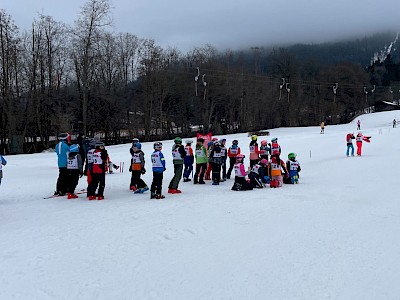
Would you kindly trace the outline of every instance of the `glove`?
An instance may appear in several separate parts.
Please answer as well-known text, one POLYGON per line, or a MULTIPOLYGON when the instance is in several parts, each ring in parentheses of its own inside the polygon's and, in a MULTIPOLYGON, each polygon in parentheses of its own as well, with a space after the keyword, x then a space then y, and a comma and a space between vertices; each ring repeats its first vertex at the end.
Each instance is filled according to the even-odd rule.
POLYGON ((141 174, 145 174, 146 173, 146 169, 143 167, 141 171, 141 174))
POLYGON ((132 166, 129 167, 129 172, 132 172, 132 166))

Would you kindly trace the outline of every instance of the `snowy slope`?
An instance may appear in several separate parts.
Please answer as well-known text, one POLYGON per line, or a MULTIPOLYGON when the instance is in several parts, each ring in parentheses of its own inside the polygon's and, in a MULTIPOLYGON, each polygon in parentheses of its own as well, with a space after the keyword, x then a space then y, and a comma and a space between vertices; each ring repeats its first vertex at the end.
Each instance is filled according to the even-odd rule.
MULTIPOLYGON (((364 144, 363 157, 345 157, 345 134, 356 131, 356 120, 350 124, 325 127, 325 134, 319 134, 319 127, 272 129, 270 137, 279 137, 284 159, 289 152, 296 152, 302 167, 300 185, 287 185, 279 189, 266 189, 243 192, 230 191, 233 179, 216 186, 180 182, 181 195, 165 194, 172 175, 171 141, 163 141, 167 164, 163 188, 166 199, 150 201, 148 193, 139 195, 129 192, 130 172, 106 175, 105 201, 87 201, 83 194, 76 201, 63 198, 42 199, 53 192, 58 172, 55 153, 8 156, 0 192, 0 299, 290 299, 398 299, 400 292, 400 241, 399 237, 400 217, 398 163, 400 128, 391 129, 393 117, 399 118, 399 112, 387 112, 360 116, 363 134, 372 135, 371 144, 364 144)), ((113 163, 129 162, 129 144, 107 147, 113 163)), ((232 139, 238 139, 247 160, 249 138, 246 133, 226 136, 229 146, 232 139)), ((149 170, 149 159, 153 143, 144 143, 142 148, 146 155, 149 170)), ((151 171, 143 175, 146 183, 151 185, 151 171)), ((81 178, 78 188, 85 188, 85 178, 81 178)))

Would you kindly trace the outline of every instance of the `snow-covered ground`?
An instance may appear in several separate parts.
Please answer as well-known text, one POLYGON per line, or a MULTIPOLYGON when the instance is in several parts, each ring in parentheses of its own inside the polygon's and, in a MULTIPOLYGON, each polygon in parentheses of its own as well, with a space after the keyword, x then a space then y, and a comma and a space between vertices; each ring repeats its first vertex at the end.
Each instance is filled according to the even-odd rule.
MULTIPOLYGON (((273 129, 269 138, 278 136, 284 160, 290 152, 296 152, 302 167, 300 183, 279 188, 237 192, 231 191, 233 179, 216 186, 180 182, 181 194, 171 195, 166 193, 173 171, 170 149, 173 141, 163 141, 167 165, 163 189, 166 199, 150 200, 149 194, 134 194, 129 191, 130 172, 106 175, 105 201, 87 201, 84 194, 74 201, 64 198, 42 199, 54 191, 58 171, 55 153, 9 156, 0 191, 0 299, 175 299, 400 299, 400 214, 399 181, 400 128, 392 129, 392 119, 400 117, 400 111, 360 115, 362 133, 373 136, 370 144, 364 143, 363 157, 345 157, 347 132, 356 132, 356 120, 349 124, 325 127, 325 134, 320 134, 319 127, 273 129)), ((130 159, 129 144, 107 147, 114 163, 125 162, 125 170, 130 159)), ((228 145, 237 138, 248 163, 248 137, 246 133, 226 136, 228 145)), ((151 185, 150 156, 153 143, 143 143, 148 172, 143 176, 146 183, 151 185)), ((85 178, 81 178, 78 188, 86 188, 85 178)))

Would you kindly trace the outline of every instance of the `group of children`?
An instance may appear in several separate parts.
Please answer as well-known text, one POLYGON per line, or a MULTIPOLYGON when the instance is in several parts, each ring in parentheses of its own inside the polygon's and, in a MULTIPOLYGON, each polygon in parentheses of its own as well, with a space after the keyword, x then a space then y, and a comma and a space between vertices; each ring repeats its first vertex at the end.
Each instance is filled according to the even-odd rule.
MULTIPOLYGON (((232 190, 249 190, 266 187, 268 183, 272 187, 281 187, 284 183, 297 184, 301 168, 295 153, 290 153, 286 163, 280 158, 281 148, 277 138, 273 138, 270 143, 263 139, 259 148, 257 141, 258 137, 253 135, 249 146, 250 156, 250 167, 246 170, 244 163, 245 157, 242 153, 237 140, 233 140, 230 147, 226 148, 226 139, 213 138, 205 147, 203 138, 198 138, 194 149, 192 148, 193 140, 187 140, 184 147, 180 137, 175 138, 171 151, 174 169, 174 175, 168 187, 168 194, 178 194, 183 192, 178 187, 183 173, 183 182, 191 182, 190 175, 193 171, 193 166, 196 162, 193 178, 193 184, 205 184, 205 180, 211 180, 213 185, 218 185, 231 177, 232 171, 236 175, 232 190), (229 157, 229 167, 227 170, 227 163, 229 157)), ((139 140, 135 138, 132 142, 132 146, 130 150, 131 158, 131 164, 130 168, 131 176, 130 189, 136 193, 143 193, 149 189, 140 176, 146 172, 144 156, 139 140)), ((156 142, 152 145, 154 150, 151 156, 153 179, 150 190, 152 199, 161 199, 166 197, 162 193, 163 173, 166 169, 165 157, 162 152, 162 142, 156 142)))
POLYGON ((89 200, 104 200, 105 175, 109 168, 117 167, 110 160, 104 143, 99 140, 89 140, 85 145, 81 144, 71 144, 71 139, 69 134, 65 133, 58 136, 59 142, 55 147, 55 151, 58 157, 59 176, 57 182, 55 195, 67 195, 68 199, 73 199, 78 198, 75 190, 81 177, 86 174, 88 183, 87 192, 87 196, 89 200))
MULTIPOLYGON (((287 162, 286 163, 280 158, 281 152, 281 148, 276 137, 272 139, 270 144, 265 140, 262 141, 260 146, 258 148, 257 135, 252 135, 250 145, 249 143, 250 159, 250 165, 246 172, 244 161, 245 156, 238 151, 239 153, 231 157, 230 162, 230 170, 232 167, 232 163, 235 174, 235 181, 232 190, 238 191, 243 190, 251 190, 254 188, 261 188, 266 187, 268 183, 271 188, 282 187, 283 183, 294 184, 298 184, 299 174, 301 168, 299 163, 296 159, 296 153, 289 153, 287 162)), ((237 147, 237 141, 233 141, 232 147, 237 147)))

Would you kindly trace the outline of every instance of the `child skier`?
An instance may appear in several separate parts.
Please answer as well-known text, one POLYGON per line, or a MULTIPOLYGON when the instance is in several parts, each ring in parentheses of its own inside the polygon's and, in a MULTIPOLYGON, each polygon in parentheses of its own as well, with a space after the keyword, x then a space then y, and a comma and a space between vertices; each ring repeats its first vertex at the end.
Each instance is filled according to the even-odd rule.
POLYGON ((226 181, 227 177, 227 170, 226 168, 227 156, 226 139, 224 138, 220 140, 221 147, 221 151, 222 165, 221 164, 222 172, 222 176, 221 181, 226 181))
POLYGON ((263 188, 265 185, 267 181, 265 177, 264 171, 266 166, 267 166, 268 162, 266 159, 261 159, 260 163, 254 165, 251 169, 249 175, 250 182, 253 188, 263 188))
POLYGON ((247 173, 244 166, 243 161, 245 157, 243 154, 238 154, 236 157, 236 162, 234 167, 235 175, 235 179, 234 184, 232 188, 232 190, 236 191, 247 190, 252 190, 253 188, 250 183, 246 180, 246 177, 247 173))
POLYGON ((369 144, 371 136, 365 136, 360 132, 359 132, 356 137, 357 155, 360 156, 361 156, 362 152, 362 147, 363 141, 368 142, 369 144))
POLYGON ((70 146, 70 151, 68 155, 68 161, 67 165, 68 177, 67 183, 68 199, 74 199, 79 197, 75 194, 75 190, 77 185, 79 181, 79 178, 83 176, 83 161, 81 156, 80 153, 79 145, 78 144, 74 144, 70 146))
MULTIPOLYGON (((209 157, 207 167, 205 174, 205 180, 211 180, 211 174, 212 168, 209 157)), ((209 156, 209 154, 212 150, 214 141, 215 142, 219 140, 216 138, 212 138, 212 141, 209 141, 207 144, 207 153, 209 156)))
POLYGON ((209 154, 209 160, 211 165, 212 171, 212 185, 219 185, 219 184, 221 180, 221 166, 223 162, 224 158, 222 157, 222 153, 221 144, 219 141, 215 141, 213 144, 212 150, 209 154))
MULTIPOLYGON (((86 156, 86 161, 84 173, 85 174, 87 175, 87 180, 88 186, 90 185, 91 181, 91 176, 93 164, 93 154, 95 150, 95 141, 92 140, 88 146, 88 148, 86 156)), ((89 198, 89 195, 88 196, 89 198)))
POLYGON ((131 155, 131 165, 129 169, 131 173, 131 177, 130 188, 134 193, 143 193, 150 189, 149 188, 146 183, 141 179, 141 175, 146 173, 145 164, 145 160, 143 151, 141 149, 141 145, 138 141, 132 148, 131 155))
POLYGON ((1 183, 3 176, 2 166, 5 166, 7 163, 6 159, 0 154, 0 186, 1 184, 1 183))
POLYGON ((198 138, 196 145, 195 153, 196 163, 196 169, 194 177, 194 184, 205 184, 204 180, 204 176, 207 168, 207 164, 208 160, 207 151, 206 147, 204 145, 204 139, 202 138, 198 138))
POLYGON ((347 147, 346 154, 347 158, 350 154, 350 149, 351 151, 351 156, 354 156, 354 147, 352 141, 352 140, 356 138, 355 137, 353 133, 348 133, 346 136, 346 141, 347 147))
POLYGON ((106 149, 105 151, 104 142, 97 141, 95 145, 95 149, 92 156, 92 160, 91 181, 88 187, 88 196, 89 200, 95 200, 97 195, 98 200, 104 200, 105 179, 105 175, 106 165, 108 154, 106 149), (95 193, 97 189, 97 194, 95 193))
POLYGON ((57 155, 58 159, 59 175, 56 186, 56 190, 54 194, 57 195, 64 196, 67 192, 67 182, 68 178, 67 163, 68 154, 69 150, 68 139, 71 139, 70 138, 68 133, 63 133, 58 136, 59 142, 55 147, 55 151, 57 155))
POLYGON ((193 170, 194 158, 192 146, 191 146, 193 142, 192 140, 186 140, 186 145, 185 147, 186 155, 184 159, 184 167, 183 180, 184 182, 188 182, 192 180, 189 177, 191 172, 192 174, 193 172, 193 170))
POLYGON ((287 178, 288 179, 284 181, 285 183, 298 184, 299 174, 299 173, 301 170, 300 164, 299 163, 296 159, 296 156, 298 156, 294 153, 289 153, 288 156, 288 160, 286 163, 286 167, 289 173, 289 176, 285 178, 287 178))
POLYGON ((236 157, 239 153, 240 155, 240 146, 239 148, 237 139, 232 141, 232 145, 228 150, 229 164, 229 168, 227 172, 227 179, 230 179, 232 171, 236 162, 236 157))
POLYGON ((162 194, 162 189, 163 173, 166 169, 166 165, 163 153, 161 152, 162 148, 162 143, 160 142, 155 142, 153 146, 154 150, 154 151, 151 155, 152 166, 153 176, 153 180, 151 186, 151 199, 162 199, 166 197, 162 194))
POLYGON ((259 150, 257 141, 258 137, 257 135, 252 135, 251 137, 251 141, 249 145, 250 155, 250 167, 251 167, 257 163, 259 162, 259 150))
POLYGON ((268 175, 271 179, 270 186, 271 188, 282 187, 283 183, 283 174, 288 177, 288 172, 286 168, 285 163, 280 159, 279 154, 273 154, 269 163, 268 168, 268 175), (282 170, 284 171, 282 174, 282 170))
POLYGON ((168 193, 172 194, 183 193, 178 188, 180 180, 182 176, 183 168, 183 162, 186 155, 186 152, 183 145, 182 144, 182 140, 179 136, 174 139, 174 144, 172 148, 172 153, 174 169, 174 176, 170 182, 168 190, 168 193))
POLYGON ((262 140, 261 143, 259 150, 260 157, 260 161, 261 159, 265 159, 268 160, 268 155, 270 148, 269 149, 267 140, 262 140))
POLYGON ((278 143, 278 138, 272 138, 271 141, 270 145, 269 143, 270 148, 271 149, 269 149, 271 157, 273 155, 279 154, 278 155, 282 154, 281 153, 281 148, 279 144, 278 143))

